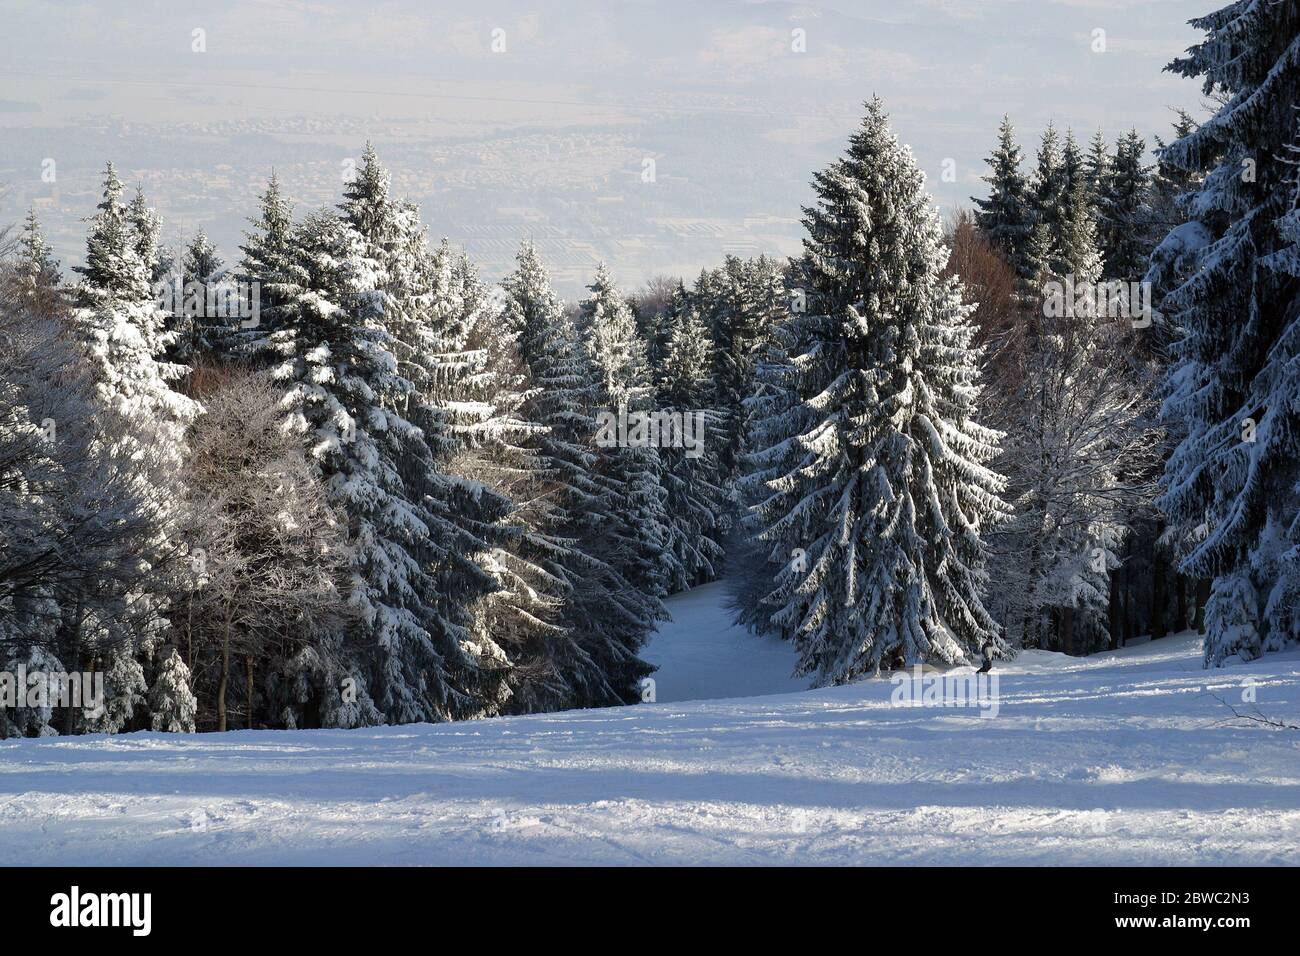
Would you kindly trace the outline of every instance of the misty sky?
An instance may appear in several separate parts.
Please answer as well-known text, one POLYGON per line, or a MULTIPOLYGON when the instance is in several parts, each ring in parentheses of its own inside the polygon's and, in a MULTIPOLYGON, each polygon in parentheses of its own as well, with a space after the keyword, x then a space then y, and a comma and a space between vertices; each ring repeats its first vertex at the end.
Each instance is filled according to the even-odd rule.
POLYGON ((0 1, 0 222, 17 220, 34 204, 67 265, 81 260, 84 223, 96 201, 103 162, 112 158, 132 187, 139 184, 165 218, 169 243, 206 228, 229 262, 265 177, 275 167, 301 212, 337 201, 347 163, 370 138, 393 173, 395 193, 419 202, 431 231, 465 246, 491 280, 500 278, 524 235, 537 240, 565 296, 577 296, 598 260, 606 259, 627 288, 656 273, 691 275, 730 252, 788 254, 798 250, 800 205, 809 199, 808 175, 839 153, 872 93, 883 96, 899 136, 911 145, 943 212, 983 191, 984 162, 1003 112, 1011 114, 1028 155, 1049 120, 1086 140, 1099 128, 1110 141, 1130 127, 1167 138, 1175 106, 1201 113, 1199 89, 1161 69, 1198 37, 1185 21, 1218 6, 1217 0, 839 0, 831 2, 362 2, 247 0, 225 3, 0 1), (1092 52, 1096 29, 1105 30, 1106 52, 1092 52), (952 160, 956 182, 943 182, 944 160, 952 160), (792 49, 796 30, 804 31, 806 51, 792 49), (654 160, 654 182, 642 181, 647 160, 654 160), (54 183, 41 180, 53 159, 54 183))

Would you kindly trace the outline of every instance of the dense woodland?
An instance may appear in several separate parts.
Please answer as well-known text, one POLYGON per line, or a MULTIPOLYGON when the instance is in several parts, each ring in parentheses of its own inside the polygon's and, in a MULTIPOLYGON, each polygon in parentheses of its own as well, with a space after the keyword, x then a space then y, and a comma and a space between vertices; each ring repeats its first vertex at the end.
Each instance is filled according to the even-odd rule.
POLYGON ((450 241, 432 242, 417 207, 390 193, 388 175, 370 146, 334 209, 296 210, 272 174, 236 254, 218 251, 201 232, 181 251, 161 248, 158 214, 107 165, 101 202, 88 218, 84 265, 64 271, 31 216, 8 234, 0 292, 0 670, 103 672, 110 702, 101 714, 50 706, 0 707, 0 735, 358 725, 444 720, 636 702, 650 693, 639 649, 662 618, 666 595, 725 576, 740 621, 793 642, 800 671, 835 684, 918 662, 969 663, 988 642, 1002 658, 1031 647, 1081 655, 1194 626, 1204 632, 1206 665, 1255 656, 1300 641, 1300 60, 1297 4, 1240 0, 1194 23, 1206 38, 1169 69, 1202 83, 1206 115, 1178 114, 1170 130, 1105 139, 1050 127, 1026 157, 1009 118, 990 137, 986 196, 942 224, 916 164, 874 99, 842 157, 815 175, 801 256, 727 260, 688 279, 663 277, 626 292, 602 266, 579 303, 559 301, 538 252, 525 241, 513 272, 494 287, 450 241), (702 412, 703 455, 668 442, 597 443, 597 415, 618 409, 702 412))

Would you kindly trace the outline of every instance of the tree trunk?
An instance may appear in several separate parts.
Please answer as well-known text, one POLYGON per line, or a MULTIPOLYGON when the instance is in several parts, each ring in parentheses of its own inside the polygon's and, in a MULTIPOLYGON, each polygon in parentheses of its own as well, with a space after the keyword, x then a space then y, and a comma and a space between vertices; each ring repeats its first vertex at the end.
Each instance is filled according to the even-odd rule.
POLYGON ((247 714, 246 723, 247 729, 253 729, 254 701, 254 691, 253 660, 251 655, 247 655, 245 663, 246 665, 246 698, 247 714))
POLYGON ((1029 648, 1037 648, 1041 647, 1038 624, 1040 616, 1035 606, 1035 596, 1038 580, 1040 557, 1039 545, 1036 540, 1031 550, 1031 559, 1029 579, 1029 591, 1027 604, 1022 627, 1022 646, 1029 648))
POLYGON ((1205 634, 1205 606, 1209 598, 1211 586, 1211 579, 1203 578, 1196 581, 1196 589, 1195 628, 1199 634, 1205 634))
POLYGON ((1126 556, 1124 569, 1123 626, 1123 645, 1127 646, 1135 637, 1136 616, 1134 578, 1133 568, 1134 564, 1134 550, 1131 534, 1126 545, 1126 556))
POLYGON ((186 628, 186 640, 187 644, 186 661, 187 666, 193 673, 194 665, 193 622, 193 591, 191 591, 188 597, 188 602, 186 628))
POLYGON ((1116 568, 1109 571, 1108 627, 1109 635, 1109 646, 1112 651, 1119 647, 1121 636, 1121 592, 1120 569, 1116 568))
POLYGON ((1180 573, 1176 575, 1176 605, 1175 626, 1176 632, 1181 632, 1187 629, 1188 625, 1187 612, 1187 581, 1185 576, 1180 573))
POLYGON ((223 629, 220 678, 216 698, 218 731, 223 732, 227 730, 227 708, 226 695, 229 684, 230 666, 230 616, 227 611, 223 629))
POLYGON ((1152 598, 1151 621, 1151 636, 1153 640, 1165 637, 1167 632, 1166 628, 1165 607, 1167 599, 1166 565, 1158 543, 1155 543, 1152 550, 1152 598))
MULTIPOLYGON (((71 669, 75 671, 80 668, 81 648, 81 641, 84 613, 84 606, 83 591, 79 589, 72 622, 70 641, 70 647, 71 669)), ((75 730, 75 708, 68 707, 65 716, 64 735, 72 735, 75 730)))

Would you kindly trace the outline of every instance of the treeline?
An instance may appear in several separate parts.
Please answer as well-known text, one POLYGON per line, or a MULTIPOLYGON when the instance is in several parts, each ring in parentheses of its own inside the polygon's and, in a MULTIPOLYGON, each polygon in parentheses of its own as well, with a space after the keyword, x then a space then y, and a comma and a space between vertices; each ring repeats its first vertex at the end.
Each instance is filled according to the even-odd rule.
POLYGON ((0 429, 0 642, 3 670, 103 673, 112 708, 92 720, 70 706, 4 708, 0 733, 251 727, 350 726, 628 703, 652 694, 638 650, 663 612, 663 595, 718 576, 736 509, 731 493, 754 351, 784 299, 781 270, 771 259, 731 260, 696 283, 629 302, 602 265, 583 300, 570 309, 556 297, 536 250, 526 242, 502 286, 489 289, 463 254, 446 242, 431 244, 414 206, 389 196, 387 175, 369 147, 339 206, 298 219, 272 177, 231 270, 201 232, 177 258, 159 246, 160 221, 138 190, 128 203, 111 164, 75 282, 65 282, 32 216, 6 262, 1 343, 4 376, 0 429), (699 446, 597 443, 597 415, 674 408, 703 415, 699 446))

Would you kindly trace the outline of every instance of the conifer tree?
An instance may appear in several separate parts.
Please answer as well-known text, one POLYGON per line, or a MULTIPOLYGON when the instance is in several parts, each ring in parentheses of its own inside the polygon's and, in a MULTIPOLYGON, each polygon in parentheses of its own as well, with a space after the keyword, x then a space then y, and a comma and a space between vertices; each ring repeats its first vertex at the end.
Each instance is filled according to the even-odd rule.
MULTIPOLYGON (((689 299, 679 306, 674 299, 669 332, 693 308, 699 312, 711 335, 716 396, 710 403, 722 417, 721 424, 726 433, 717 455, 722 475, 729 484, 737 476, 745 426, 744 400, 753 388, 757 358, 777 323, 783 320, 787 304, 782 271, 774 260, 761 256, 748 261, 730 255, 722 267, 703 275, 689 299)), ((732 515, 723 513, 721 528, 724 532, 730 526, 732 515)))
POLYGON ((13 295, 16 304, 43 315, 52 314, 60 303, 60 286, 62 281, 58 262, 44 236, 33 208, 26 218, 19 240, 13 275, 14 284, 13 295))
POLYGON ((324 477, 330 502, 347 514, 349 558, 352 574, 349 603, 361 619, 350 651, 367 672, 366 689, 389 721, 444 720, 492 713, 500 702, 501 664, 475 644, 464 622, 446 612, 448 598, 472 600, 472 595, 448 594, 438 576, 448 551, 461 543, 434 531, 441 522, 424 497, 437 480, 432 453, 422 431, 403 414, 414 387, 397 367, 393 334, 383 325, 382 266, 367 254, 371 246, 348 222, 327 213, 316 213, 299 225, 291 241, 297 259, 285 269, 289 280, 276 282, 282 305, 267 346, 278 359, 271 376, 285 387, 289 426, 301 434, 310 456, 324 477))
POLYGON ((1059 237, 1062 223, 1065 219, 1070 185, 1070 177, 1061 153, 1059 136, 1053 125, 1049 123, 1041 138, 1031 192, 1034 223, 1045 227, 1054 241, 1059 237))
POLYGON ((660 409, 681 414, 683 429, 690 428, 695 447, 669 446, 660 450, 666 499, 667 547, 671 552, 669 591, 680 591, 717 576, 723 555, 722 534, 727 502, 719 453, 729 442, 724 416, 709 406, 715 392, 711 339, 699 311, 692 307, 674 317, 674 327, 667 346, 657 404, 660 409), (703 427, 697 433, 694 422, 703 427))
POLYGON ((947 256, 937 220, 910 152, 891 133, 879 99, 871 101, 861 128, 851 135, 847 154, 813 179, 818 202, 805 210, 806 239, 796 278, 809 293, 809 313, 793 318, 798 352, 791 360, 791 385, 809 419, 778 411, 771 443, 752 457, 759 470, 772 462, 791 461, 762 483, 769 495, 752 510, 757 538, 776 555, 790 555, 767 598, 773 627, 797 642, 800 672, 815 673, 821 683, 848 681, 862 674, 921 660, 967 661, 987 639, 1005 649, 981 597, 985 585, 983 528, 1007 511, 998 496, 1003 481, 983 465, 995 454, 998 435, 973 422, 979 388, 976 358, 958 280, 940 276, 947 256))
POLYGON ((209 308, 219 294, 218 285, 222 277, 222 261, 204 231, 200 229, 186 247, 182 257, 179 277, 181 314, 172 319, 177 338, 169 353, 176 361, 189 361, 196 353, 215 354, 225 358, 230 353, 229 340, 235 333, 231 318, 216 313, 222 310, 209 308))
POLYGON ((1215 115, 1164 149, 1161 161, 1205 177, 1186 205, 1195 228, 1174 230, 1192 264, 1161 297, 1162 309, 1180 331, 1169 376, 1164 420, 1182 436, 1166 467, 1162 502, 1175 540, 1187 542, 1180 569, 1191 577, 1213 579, 1205 616, 1205 663, 1217 666, 1233 656, 1250 659, 1300 640, 1300 495, 1296 364, 1300 355, 1300 237, 1295 149, 1300 140, 1294 105, 1300 101, 1300 63, 1294 54, 1300 31, 1300 6, 1264 0, 1238 0, 1191 22, 1206 38, 1168 66, 1173 73, 1202 79, 1205 94, 1221 94, 1223 104, 1215 115))
POLYGON ((517 267, 503 285, 507 295, 505 315, 532 389, 518 411, 520 419, 536 429, 528 442, 534 453, 539 498, 534 509, 539 529, 557 544, 550 567, 554 576, 563 580, 566 594, 558 620, 578 654, 559 659, 576 702, 581 707, 638 700, 639 681, 653 670, 636 656, 654 622, 667 616, 659 599, 636 588, 606 556, 609 528, 621 526, 627 517, 607 512, 614 499, 608 482, 599 472, 593 441, 597 425, 592 416, 592 383, 598 378, 585 349, 576 339, 534 247, 526 242, 517 256, 517 267))
MULTIPOLYGON (((638 445, 620 442, 598 449, 597 475, 603 480, 601 509, 608 517, 605 548, 601 553, 635 586, 657 597, 667 593, 667 581, 684 573, 672 564, 676 554, 668 547, 669 532, 659 447, 648 442, 638 445)), ((645 347, 636 330, 634 318, 603 262, 588 289, 590 295, 579 304, 578 332, 595 379, 591 394, 592 410, 620 418, 630 413, 651 411, 653 404, 653 391, 645 355, 645 347)))
POLYGON ((1100 128, 1092 137, 1088 154, 1085 161, 1085 175, 1091 200, 1095 209, 1099 205, 1108 185, 1111 168, 1111 160, 1105 138, 1100 128))
POLYGON ((188 370, 163 359, 174 338, 165 313, 154 299, 148 268, 140 256, 140 242, 127 209, 121 204, 121 185, 110 163, 106 172, 104 193, 87 240, 87 262, 75 294, 78 307, 72 312, 72 331, 87 357, 102 418, 96 419, 101 432, 89 451, 108 465, 100 484, 131 488, 149 527, 146 538, 134 554, 121 558, 129 572, 117 572, 111 586, 102 588, 91 575, 84 581, 89 593, 79 593, 63 608, 71 618, 68 628, 76 634, 73 645, 110 645, 126 656, 137 646, 146 653, 167 629, 166 611, 173 584, 171 567, 177 550, 172 538, 182 509, 167 485, 185 458, 185 428, 202 410, 196 402, 175 390, 170 384, 188 370), (129 620, 123 616, 122 607, 130 608, 129 620))
POLYGON ((74 320, 99 376, 101 392, 122 414, 139 419, 143 428, 158 432, 158 439, 178 457, 185 425, 198 411, 197 405, 172 390, 168 383, 185 373, 184 367, 160 360, 175 338, 167 329, 167 317, 154 300, 149 267, 140 256, 141 243, 126 209, 120 202, 121 185, 110 162, 106 172, 104 194, 87 239, 87 264, 77 269, 84 277, 77 290, 78 308, 74 320))
POLYGON ((294 294, 295 258, 292 246, 294 225, 292 205, 283 195, 278 177, 273 172, 259 200, 259 214, 250 220, 251 228, 245 231, 245 242, 240 248, 242 254, 237 275, 257 297, 258 313, 255 320, 250 318, 247 329, 231 330, 221 347, 225 357, 230 358, 256 354, 268 336, 278 328, 288 303, 294 294))
POLYGON ((1022 279, 1031 279, 1028 245, 1033 228, 1033 215, 1027 182, 1021 172, 1023 154, 1014 137, 1014 130, 1008 115, 1004 116, 999 132, 999 144, 988 158, 989 172, 983 179, 991 186, 987 199, 975 199, 977 225, 1006 256, 1022 279))
POLYGON ((153 731, 173 733, 194 733, 197 702, 190 685, 190 671, 176 648, 169 647, 164 650, 155 681, 149 692, 149 703, 151 722, 153 731))
POLYGON ((1087 189, 1088 183, 1088 172, 1086 160, 1072 129, 1067 129, 1061 156, 1061 166, 1066 196, 1081 188, 1087 189))
POLYGON ((1106 277, 1131 282, 1139 281, 1147 272, 1150 249, 1150 231, 1149 222, 1151 203, 1150 169, 1143 164, 1146 144, 1133 129, 1119 139, 1101 204, 1100 242, 1106 265, 1106 277))
POLYGON ((437 628, 456 640, 475 661, 474 690, 483 713, 495 713, 508 697, 508 660, 503 649, 483 633, 470 640, 473 604, 496 588, 496 581, 480 561, 493 545, 485 537, 510 506, 507 500, 479 484, 447 472, 447 461, 461 448, 458 430, 464 423, 466 380, 481 359, 464 350, 472 315, 464 306, 468 290, 448 244, 431 253, 416 207, 395 201, 389 194, 389 177, 371 144, 367 144, 354 178, 345 186, 341 217, 362 240, 365 260, 373 266, 375 288, 366 295, 365 308, 373 313, 372 323, 384 332, 404 388, 383 397, 399 415, 418 430, 418 439, 406 443, 395 463, 405 482, 407 497, 421 508, 428 529, 426 567, 439 595, 433 606, 437 628))

